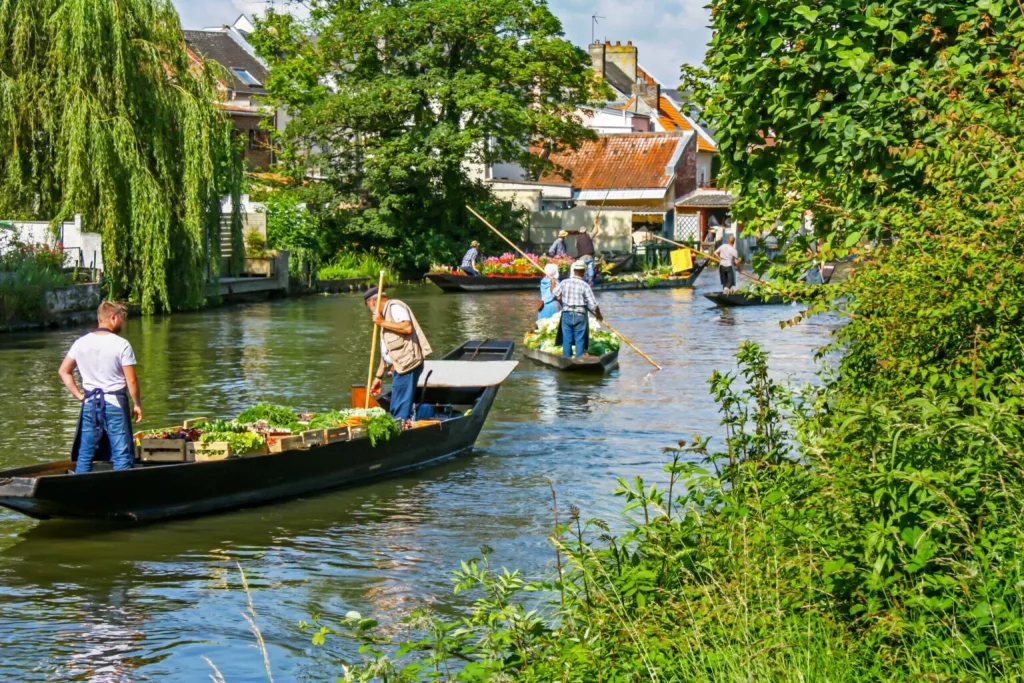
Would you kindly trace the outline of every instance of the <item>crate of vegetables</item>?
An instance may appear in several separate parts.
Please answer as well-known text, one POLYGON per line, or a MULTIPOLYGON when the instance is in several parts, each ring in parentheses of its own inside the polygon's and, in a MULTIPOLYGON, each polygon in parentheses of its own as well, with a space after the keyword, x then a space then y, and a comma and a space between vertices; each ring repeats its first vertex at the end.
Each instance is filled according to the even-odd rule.
POLYGON ((350 431, 348 427, 335 427, 333 428, 328 428, 323 430, 324 440, 324 444, 332 444, 342 442, 350 441, 350 431))
POLYGON ((201 442, 195 445, 195 462, 209 462, 223 460, 232 457, 233 453, 229 442, 201 442))
POLYGON ((190 457, 195 449, 189 448, 192 444, 184 439, 156 438, 144 438, 139 440, 139 457, 142 462, 159 463, 182 463, 191 461, 190 457))
POLYGON ((324 430, 320 429, 313 429, 301 432, 302 445, 307 448, 317 446, 321 446, 325 444, 325 439, 324 430))
POLYGON ((284 434, 276 435, 272 434, 267 437, 267 444, 270 453, 279 453, 292 450, 300 449, 304 447, 303 439, 301 435, 284 434))

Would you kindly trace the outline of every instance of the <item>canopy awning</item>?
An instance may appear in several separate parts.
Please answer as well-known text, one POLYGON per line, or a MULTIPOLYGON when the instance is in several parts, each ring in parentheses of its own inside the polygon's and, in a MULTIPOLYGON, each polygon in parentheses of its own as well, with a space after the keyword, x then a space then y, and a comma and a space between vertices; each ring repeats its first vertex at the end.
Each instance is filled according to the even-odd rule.
POLYGON ((427 386, 431 388, 481 388, 499 385, 506 380, 518 365, 518 361, 428 361, 424 361, 424 369, 419 382, 420 387, 427 386))

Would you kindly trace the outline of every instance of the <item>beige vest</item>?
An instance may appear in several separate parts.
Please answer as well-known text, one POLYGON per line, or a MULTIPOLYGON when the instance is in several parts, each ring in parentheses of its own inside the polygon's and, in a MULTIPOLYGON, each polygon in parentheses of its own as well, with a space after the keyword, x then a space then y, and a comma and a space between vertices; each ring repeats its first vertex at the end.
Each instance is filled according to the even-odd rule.
POLYGON ((411 308, 398 300, 391 300, 387 302, 382 316, 389 322, 394 322, 391 313, 391 308, 395 303, 403 306, 409 311, 414 330, 413 335, 403 335, 386 330, 382 330, 383 343, 395 373, 403 374, 413 370, 423 363, 424 358, 432 354, 432 349, 417 320, 411 308))

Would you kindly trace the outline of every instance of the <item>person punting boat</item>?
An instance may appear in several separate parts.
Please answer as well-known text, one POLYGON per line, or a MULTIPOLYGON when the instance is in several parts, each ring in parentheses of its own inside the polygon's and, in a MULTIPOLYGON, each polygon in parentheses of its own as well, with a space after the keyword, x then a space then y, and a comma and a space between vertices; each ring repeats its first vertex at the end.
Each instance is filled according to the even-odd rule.
POLYGON ((98 329, 80 338, 74 342, 60 366, 58 374, 66 387, 82 404, 71 458, 76 464, 75 473, 80 474, 91 472, 94 461, 111 461, 115 470, 130 469, 134 462, 134 444, 131 431, 132 416, 139 423, 143 417, 135 355, 131 344, 118 334, 126 317, 126 310, 122 305, 104 301, 97 310, 98 329), (76 367, 81 377, 82 389, 77 385, 74 375, 76 367), (130 393, 132 404, 130 409, 128 399, 130 393))
POLYGON ((476 263, 479 258, 479 251, 480 243, 475 240, 471 242, 470 249, 465 253, 461 263, 461 269, 466 275, 474 277, 479 277, 480 273, 476 267, 476 263))
POLYGON ((380 344, 382 357, 371 390, 372 395, 380 395, 384 374, 389 371, 393 380, 390 403, 390 412, 393 417, 402 421, 412 419, 415 393, 424 365, 424 359, 432 354, 432 349, 412 311, 406 304, 396 299, 391 299, 381 294, 381 314, 377 315, 378 287, 373 287, 365 293, 364 299, 373 316, 373 321, 381 330, 380 344))
POLYGON ((578 231, 576 243, 577 259, 582 261, 585 265, 585 279, 588 284, 593 285, 596 277, 596 252, 594 240, 600 233, 600 228, 595 225, 592 234, 588 233, 588 229, 585 226, 578 231))
POLYGON ((586 352, 589 345, 589 313, 593 313, 598 320, 604 320, 601 311, 591 286, 583 279, 588 267, 584 261, 576 261, 573 265, 570 278, 558 283, 554 289, 555 297, 562 303, 561 323, 555 345, 562 345, 564 357, 582 357, 586 352), (575 345, 575 354, 572 350, 575 345))
POLYGON ((735 246, 736 240, 735 235, 730 235, 727 243, 723 244, 715 251, 715 255, 720 259, 719 268, 720 279, 724 294, 730 294, 736 287, 736 274, 735 270, 741 262, 738 251, 735 246))

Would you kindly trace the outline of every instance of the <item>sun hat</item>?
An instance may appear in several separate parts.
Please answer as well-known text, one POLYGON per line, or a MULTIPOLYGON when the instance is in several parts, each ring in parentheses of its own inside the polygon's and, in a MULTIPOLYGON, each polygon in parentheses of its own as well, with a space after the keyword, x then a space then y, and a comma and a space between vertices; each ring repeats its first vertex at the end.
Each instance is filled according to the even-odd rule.
POLYGON ((478 241, 474 240, 471 243, 471 247, 479 247, 480 245, 480 243, 478 241))
POLYGON ((567 231, 563 230, 558 233, 558 237, 563 238, 568 236, 569 234, 567 231))
POLYGON ((587 266, 585 262, 581 260, 578 260, 573 263, 572 270, 575 271, 585 271, 587 266))

